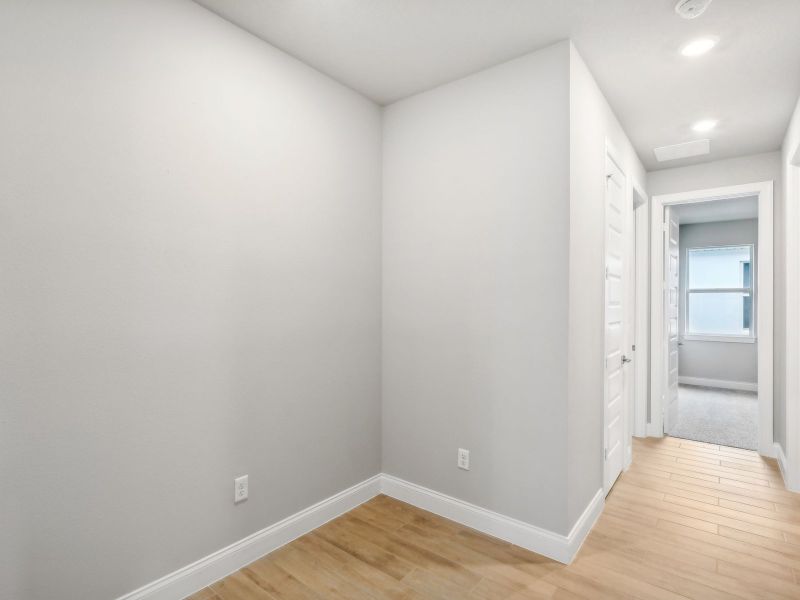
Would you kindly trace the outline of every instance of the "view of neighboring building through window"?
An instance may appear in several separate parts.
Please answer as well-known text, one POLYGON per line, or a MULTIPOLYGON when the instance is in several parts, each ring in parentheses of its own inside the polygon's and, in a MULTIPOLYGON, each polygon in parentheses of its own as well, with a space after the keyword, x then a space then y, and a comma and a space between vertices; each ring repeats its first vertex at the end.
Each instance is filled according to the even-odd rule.
POLYGON ((753 249, 751 245, 736 246, 693 248, 687 250, 686 315, 686 334, 705 335, 753 336, 753 275, 752 271, 753 249))
MULTIPOLYGON (((743 304, 743 312, 742 317, 743 327, 749 331, 751 327, 752 305, 752 295, 748 295, 744 297, 743 304)), ((751 260, 740 262, 742 273, 742 283, 744 288, 752 288, 751 279, 751 260)))

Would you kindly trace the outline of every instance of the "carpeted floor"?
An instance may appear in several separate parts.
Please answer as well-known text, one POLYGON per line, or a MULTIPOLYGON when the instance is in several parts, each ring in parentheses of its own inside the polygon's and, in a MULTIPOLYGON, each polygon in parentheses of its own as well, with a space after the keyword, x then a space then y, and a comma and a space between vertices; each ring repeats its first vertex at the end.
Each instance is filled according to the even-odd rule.
POLYGON ((678 400, 678 416, 677 423, 668 434, 675 437, 752 450, 757 449, 758 437, 758 412, 757 393, 686 385, 680 385, 678 400))

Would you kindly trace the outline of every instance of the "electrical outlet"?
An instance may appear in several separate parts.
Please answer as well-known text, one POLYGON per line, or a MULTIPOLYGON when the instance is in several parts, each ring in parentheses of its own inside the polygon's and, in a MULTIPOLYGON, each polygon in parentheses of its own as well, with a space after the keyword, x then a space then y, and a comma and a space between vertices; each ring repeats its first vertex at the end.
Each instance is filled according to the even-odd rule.
POLYGON ((234 502, 238 503, 248 499, 249 478, 248 474, 243 476, 239 477, 234 480, 235 485, 234 494, 234 502))
POLYGON ((469 461, 469 450, 460 448, 458 450, 458 468, 465 470, 470 470, 469 461))

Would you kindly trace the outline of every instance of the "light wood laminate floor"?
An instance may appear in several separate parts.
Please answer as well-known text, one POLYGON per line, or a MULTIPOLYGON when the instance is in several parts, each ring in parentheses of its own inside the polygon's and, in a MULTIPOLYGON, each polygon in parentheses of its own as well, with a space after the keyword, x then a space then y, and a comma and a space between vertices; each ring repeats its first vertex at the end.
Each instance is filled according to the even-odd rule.
POLYGON ((192 600, 378 599, 463 599, 467 600, 584 599, 772 599, 800 599, 800 495, 786 491, 774 461, 762 459, 754 452, 671 438, 635 440, 633 466, 623 474, 609 496, 602 515, 572 565, 566 566, 384 496, 378 497, 192 596, 192 600))

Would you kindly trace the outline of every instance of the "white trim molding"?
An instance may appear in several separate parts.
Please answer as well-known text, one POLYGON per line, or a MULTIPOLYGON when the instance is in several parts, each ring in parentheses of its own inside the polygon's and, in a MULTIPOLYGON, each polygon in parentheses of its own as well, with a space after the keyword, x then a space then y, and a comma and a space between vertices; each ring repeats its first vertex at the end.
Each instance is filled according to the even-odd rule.
POLYGON ((634 210, 635 232, 635 284, 636 290, 635 297, 635 350, 634 355, 635 381, 634 436, 643 437, 647 436, 649 391, 648 384, 650 364, 649 349, 650 322, 649 293, 650 262, 649 257, 649 206, 644 195, 644 203, 634 210))
POLYGON ((238 541, 199 560, 121 597, 116 600, 180 600, 221 579, 269 553, 347 512, 379 494, 381 489, 381 475, 376 475, 360 483, 238 541))
POLYGON ((604 496, 602 488, 598 490, 568 535, 559 534, 477 506, 389 475, 383 475, 382 493, 479 531, 566 564, 570 564, 604 507, 604 496))
POLYGON ((795 492, 800 492, 800 481, 792 481, 792 479, 785 454, 780 444, 776 442, 774 445, 774 454, 776 459, 787 490, 795 492))
POLYGON ((758 392, 758 384, 753 382, 734 381, 713 379, 708 378, 684 376, 679 376, 678 381, 682 384, 724 389, 745 391, 758 392))
POLYGON ((681 340, 693 342, 695 341, 704 342, 737 343, 747 343, 752 344, 756 343, 756 338, 749 336, 714 335, 696 334, 688 334, 688 333, 681 336, 681 340))
POLYGON ((381 493, 511 543, 566 564, 572 561, 605 506, 602 488, 598 490, 568 535, 558 534, 491 511, 389 475, 378 474, 358 484, 161 578, 120 597, 116 600, 182 600, 260 558, 353 509, 381 493))
POLYGON ((664 207, 668 206, 754 196, 758 196, 758 236, 756 258, 756 286, 759 296, 756 302, 756 327, 758 331, 757 357, 758 403, 759 407, 758 428, 758 452, 766 457, 774 454, 773 417, 773 239, 773 181, 764 181, 755 183, 653 196, 651 202, 651 335, 650 339, 651 367, 651 418, 647 434, 658 437, 663 436, 663 408, 666 366, 664 319, 664 256, 663 229, 664 207))

